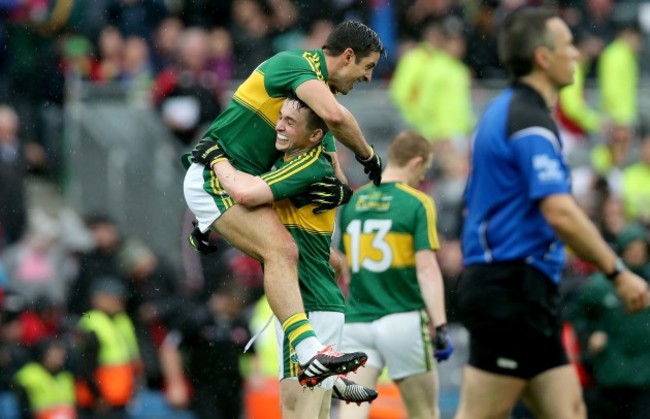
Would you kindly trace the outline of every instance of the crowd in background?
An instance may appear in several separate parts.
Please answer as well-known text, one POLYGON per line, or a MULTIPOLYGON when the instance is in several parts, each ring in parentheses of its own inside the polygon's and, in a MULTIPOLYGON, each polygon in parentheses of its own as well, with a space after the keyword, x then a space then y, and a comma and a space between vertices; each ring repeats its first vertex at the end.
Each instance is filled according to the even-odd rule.
MULTIPOLYGON (((649 237, 650 205, 650 126, 637 102, 638 82, 646 69, 641 61, 643 30, 618 14, 615 0, 480 0, 415 0, 401 1, 303 0, 0 0, 0 195, 0 395, 15 391, 15 375, 29 359, 38 360, 57 342, 79 342, 83 314, 95 308, 97 293, 115 295, 132 321, 138 344, 139 386, 165 392, 172 406, 187 406, 189 395, 166 384, 171 347, 186 350, 188 379, 195 395, 242 391, 240 380, 217 380, 217 376, 242 377, 233 362, 249 337, 247 322, 261 293, 261 267, 220 241, 218 255, 187 255, 183 273, 149 247, 145 238, 128 235, 108 213, 77 214, 64 200, 62 110, 71 85, 80 80, 122 88, 130 101, 157 109, 163 122, 183 147, 190 147, 224 106, 232 82, 245 77, 263 60, 282 49, 320 49, 330 29, 342 19, 362 20, 378 32, 388 52, 373 76, 387 82, 389 97, 405 122, 437 144, 434 165, 422 188, 436 198, 442 246, 438 254, 447 285, 450 321, 454 320, 453 297, 454 281, 462 266, 458 241, 462 216, 460 202, 468 170, 466 153, 476 113, 470 96, 473 84, 507 77, 498 62, 496 32, 503 15, 525 4, 552 4, 569 25, 583 54, 577 93, 568 92, 556 110, 574 171, 574 195, 626 262, 650 281, 649 237), (584 102, 584 85, 593 85, 600 94, 596 108, 584 102), (221 357, 229 362, 204 361, 221 357)), ((650 345, 647 310, 628 323, 606 282, 587 281, 595 270, 581 260, 571 259, 563 286, 567 317, 567 342, 586 388, 604 388, 605 394, 632 388, 650 403, 650 374, 645 374, 650 345), (611 365, 626 367, 612 379, 611 365)), ((75 364, 75 345, 65 344, 67 367, 77 374, 84 368, 75 364)), ((198 403, 195 411, 214 409, 198 403)))

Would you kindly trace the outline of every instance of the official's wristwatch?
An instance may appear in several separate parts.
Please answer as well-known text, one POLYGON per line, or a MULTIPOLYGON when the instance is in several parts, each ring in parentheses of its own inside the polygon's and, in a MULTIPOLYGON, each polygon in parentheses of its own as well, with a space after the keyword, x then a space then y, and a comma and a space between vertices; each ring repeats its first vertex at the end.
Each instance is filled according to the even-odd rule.
POLYGON ((611 273, 606 274, 606 277, 611 281, 612 281, 620 274, 628 268, 626 266, 620 257, 618 257, 615 262, 614 269, 611 273))

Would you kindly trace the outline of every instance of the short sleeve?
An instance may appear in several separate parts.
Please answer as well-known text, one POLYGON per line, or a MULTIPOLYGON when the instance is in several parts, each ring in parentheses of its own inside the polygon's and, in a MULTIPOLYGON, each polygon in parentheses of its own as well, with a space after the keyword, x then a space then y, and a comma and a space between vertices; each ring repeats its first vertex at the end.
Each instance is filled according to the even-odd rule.
POLYGON ((440 248, 436 225, 436 211, 434 201, 429 197, 422 197, 419 201, 420 204, 415 213, 414 234, 414 245, 415 251, 426 250, 437 250, 440 248))
POLYGON ((520 131, 513 134, 510 139, 516 163, 527 182, 528 190, 528 197, 533 200, 540 199, 550 195, 557 194, 570 193, 570 184, 568 168, 562 156, 559 140, 552 131, 542 127, 532 127, 520 131))

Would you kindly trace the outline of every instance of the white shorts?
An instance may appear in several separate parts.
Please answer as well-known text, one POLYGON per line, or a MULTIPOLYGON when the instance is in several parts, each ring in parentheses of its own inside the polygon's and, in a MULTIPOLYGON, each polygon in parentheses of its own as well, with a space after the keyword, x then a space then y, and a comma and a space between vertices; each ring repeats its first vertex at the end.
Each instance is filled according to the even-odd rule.
POLYGON ((388 315, 369 323, 345 323, 341 351, 348 352, 362 351, 367 353, 368 357, 367 365, 380 371, 387 367, 390 378, 396 380, 434 370, 435 365, 430 337, 427 326, 428 319, 424 311, 419 310, 388 315))
MULTIPOLYGON (((344 319, 344 313, 340 312, 323 311, 307 312, 308 318, 317 337, 324 345, 333 345, 333 350, 339 350, 343 331, 344 319)), ((275 322, 279 364, 280 368, 279 375, 279 379, 297 379, 298 373, 298 366, 297 357, 286 339, 280 323, 276 317, 275 322)), ((334 376, 328 378, 320 383, 319 385, 325 389, 331 389, 336 377, 334 376)))
POLYGON ((222 215, 223 209, 218 206, 214 197, 204 190, 203 186, 205 182, 203 175, 204 170, 204 166, 194 163, 187 170, 184 180, 184 194, 187 205, 197 219, 199 228, 201 232, 205 232, 211 227, 212 223, 222 215))

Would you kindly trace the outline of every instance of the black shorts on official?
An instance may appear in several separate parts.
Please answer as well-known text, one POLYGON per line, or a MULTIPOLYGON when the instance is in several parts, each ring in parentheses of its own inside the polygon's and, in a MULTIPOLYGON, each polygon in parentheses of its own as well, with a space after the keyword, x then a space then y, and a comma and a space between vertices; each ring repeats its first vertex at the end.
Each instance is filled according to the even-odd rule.
POLYGON ((524 263, 513 262, 487 265, 474 265, 467 268, 460 277, 457 287, 458 312, 462 323, 470 332, 470 348, 469 365, 488 372, 522 378, 527 380, 549 369, 568 364, 568 360, 561 339, 561 326, 559 318, 559 298, 557 286, 548 278, 538 270, 524 263))

